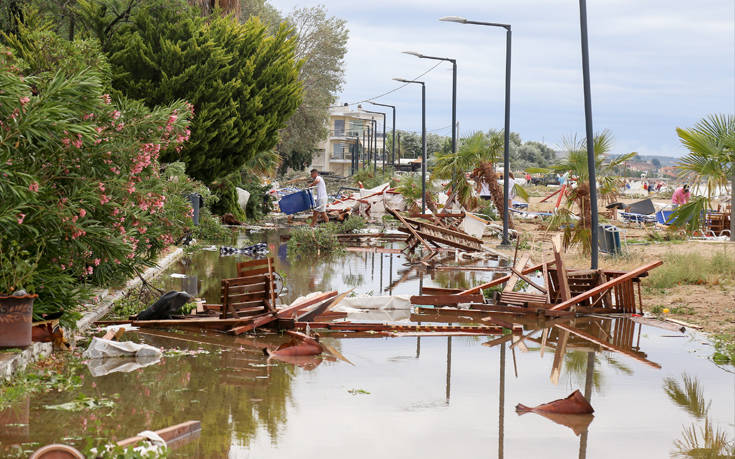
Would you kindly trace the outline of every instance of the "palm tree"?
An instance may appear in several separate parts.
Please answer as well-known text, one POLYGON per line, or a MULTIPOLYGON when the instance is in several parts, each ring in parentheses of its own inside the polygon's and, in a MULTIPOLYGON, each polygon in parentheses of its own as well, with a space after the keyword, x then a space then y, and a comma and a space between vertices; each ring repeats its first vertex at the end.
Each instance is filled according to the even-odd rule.
POLYGON ((477 208, 477 201, 473 194, 472 186, 466 175, 466 171, 472 171, 471 178, 487 185, 490 191, 493 203, 498 211, 498 215, 502 219, 504 214, 503 191, 498 183, 494 165, 499 161, 503 150, 503 133, 492 133, 488 136, 482 132, 477 132, 468 138, 462 140, 461 144, 456 154, 452 152, 438 153, 431 178, 450 179, 449 188, 452 192, 450 199, 455 199, 464 207, 469 210, 477 208))
MULTIPOLYGON (((687 222, 687 227, 691 230, 699 228, 701 215, 710 208, 710 204, 716 190, 721 187, 726 188, 729 178, 731 186, 731 210, 735 208, 735 115, 713 114, 699 121, 693 128, 687 129, 677 128, 677 133, 682 144, 691 152, 677 164, 682 176, 691 179, 696 183, 704 182, 707 190, 706 196, 695 198, 689 203, 680 207, 672 216, 673 224, 683 226, 683 222, 687 222)), ((735 219, 731 218, 730 235, 731 241, 735 241, 735 219)))
MULTIPOLYGON (((567 247, 576 243, 581 243, 584 253, 590 253, 590 239, 592 223, 589 173, 585 138, 579 139, 575 136, 562 141, 568 153, 567 158, 549 169, 561 173, 569 173, 577 178, 577 186, 567 191, 566 200, 567 211, 558 213, 552 220, 551 225, 557 227, 564 226, 564 243, 567 247), (579 212, 579 222, 572 224, 571 217, 571 209, 575 205, 579 212)), ((600 184, 599 189, 606 193, 615 193, 620 184, 620 178, 613 175, 615 167, 632 158, 636 153, 625 154, 608 161, 607 157, 612 147, 612 135, 610 131, 605 130, 594 136, 594 145, 595 167, 600 184)))

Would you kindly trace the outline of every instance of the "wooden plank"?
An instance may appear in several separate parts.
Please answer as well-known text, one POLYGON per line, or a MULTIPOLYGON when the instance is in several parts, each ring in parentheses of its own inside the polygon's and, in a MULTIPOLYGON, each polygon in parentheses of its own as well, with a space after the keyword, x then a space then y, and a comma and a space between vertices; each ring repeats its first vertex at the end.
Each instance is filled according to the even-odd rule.
POLYGON ((653 362, 626 349, 613 345, 590 334, 572 327, 562 324, 555 324, 555 326, 565 331, 576 335, 586 340, 612 351, 618 352, 654 368, 658 369, 662 368, 660 364, 653 362))
POLYGON ((266 305, 265 301, 262 299, 257 300, 238 302, 233 302, 229 304, 229 312, 232 313, 240 309, 245 308, 249 308, 259 306, 265 307, 266 305))
POLYGON ((513 322, 509 322, 505 320, 501 319, 497 317, 489 316, 491 317, 486 317, 481 319, 481 321, 485 322, 489 322, 495 325, 496 325, 512 330, 514 329, 515 325, 513 322))
POLYGON ((398 212, 387 206, 384 208, 391 214, 397 218, 405 227, 408 232, 409 232, 419 241, 431 252, 435 251, 417 232, 398 212))
POLYGON ((569 332, 565 331, 562 331, 557 344, 555 351, 550 378, 551 382, 556 385, 558 384, 562 366, 563 364, 563 358, 565 354, 569 336, 569 332))
POLYGON ((270 323, 278 319, 277 316, 270 313, 267 313, 260 316, 256 316, 251 318, 251 322, 244 325, 232 327, 228 332, 230 334, 239 335, 248 331, 250 331, 256 328, 270 323))
POLYGON ((411 304, 420 305, 455 305, 461 303, 480 303, 484 301, 483 295, 479 294, 471 294, 467 295, 425 295, 411 296, 410 300, 411 304))
MULTIPOLYGON (((244 270, 249 269, 252 267, 256 267, 267 264, 267 260, 271 258, 266 258, 262 259, 258 259, 249 261, 241 262, 237 262, 236 269, 238 273, 244 270)), ((242 275, 238 277, 243 277, 242 275)))
MULTIPOLYGON (((659 260, 639 267, 623 275, 610 280, 572 298, 562 302, 550 309, 553 310, 558 310, 565 309, 597 294, 604 293, 605 291, 637 276, 641 273, 649 271, 661 265, 662 261, 659 260)), ((615 305, 620 309, 620 304, 615 305)))
POLYGON ((146 327, 156 328, 167 327, 178 328, 178 327, 201 328, 223 329, 253 321, 252 317, 240 318, 227 318, 223 319, 218 317, 211 318, 172 319, 162 320, 158 320, 140 321, 134 320, 130 322, 132 325, 145 328, 146 327))
MULTIPOLYGON (((462 291, 460 294, 467 294, 476 293, 484 289, 489 288, 493 286, 507 282, 510 279, 511 275, 503 276, 481 285, 462 291)), ((538 264, 522 270, 521 272, 524 274, 528 274, 538 270, 542 268, 544 264, 538 264)), ((547 262, 549 265, 555 262, 547 262)))
MULTIPOLYGON (((187 437, 197 434, 201 431, 201 426, 200 421, 188 421, 183 423, 179 424, 155 431, 167 444, 176 442, 184 439, 187 437)), ((147 439, 144 437, 134 436, 117 442, 117 446, 123 447, 123 448, 134 445, 147 439)))
POLYGON ((567 301, 571 296, 568 282, 568 278, 561 254, 561 236, 557 234, 552 237, 552 249, 554 254, 557 277, 557 284, 560 297, 562 301, 567 301))
POLYGON ((423 287, 422 292, 427 295, 453 294, 457 294, 463 291, 460 289, 446 288, 430 287, 423 287))
POLYGON ((297 312, 307 307, 321 302, 332 297, 337 295, 339 293, 336 291, 332 291, 317 296, 311 299, 292 304, 284 308, 279 309, 276 313, 278 318, 289 318, 297 312))
POLYGON ((249 276, 245 277, 240 277, 228 279, 224 279, 223 281, 228 281, 231 287, 234 287, 246 285, 251 285, 261 283, 265 283, 269 280, 268 276, 260 274, 262 275, 249 276))
POLYGON ((342 322, 296 322, 296 329, 304 329, 308 326, 312 329, 321 329, 351 331, 372 331, 379 332, 383 331, 396 332, 417 332, 421 331, 454 332, 467 332, 476 333, 480 335, 491 335, 503 333, 503 328, 494 326, 439 326, 412 324, 413 325, 370 323, 342 322))
MULTIPOLYGON (((230 294, 228 297, 231 302, 238 302, 250 300, 254 300, 258 299, 260 300, 264 299, 266 295, 266 291, 259 291, 243 293, 233 294, 230 288, 230 294)), ((222 296, 220 300, 224 302, 224 296, 222 296)))
POLYGON ((522 255, 513 268, 511 268, 511 275, 502 292, 512 292, 519 279, 517 272, 521 271, 527 264, 530 259, 530 254, 527 253, 522 255))
POLYGON ((269 295, 270 300, 267 305, 268 309, 275 312, 276 306, 276 298, 274 280, 275 279, 273 267, 273 260, 269 257, 267 263, 268 274, 269 280, 267 284, 267 291, 269 295))

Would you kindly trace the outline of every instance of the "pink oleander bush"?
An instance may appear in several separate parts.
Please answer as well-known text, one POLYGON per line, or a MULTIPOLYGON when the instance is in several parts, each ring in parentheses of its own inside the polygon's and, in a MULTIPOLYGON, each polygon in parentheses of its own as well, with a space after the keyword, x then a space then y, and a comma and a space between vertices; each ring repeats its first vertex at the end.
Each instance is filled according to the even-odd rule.
POLYGON ((100 286, 131 277, 150 265, 165 247, 176 242, 191 228, 191 208, 185 195, 194 191, 207 194, 206 188, 186 177, 182 163, 162 165, 158 157, 165 152, 180 150, 189 137, 188 125, 194 108, 183 101, 150 110, 141 103, 124 99, 112 101, 103 84, 105 73, 93 68, 67 70, 62 62, 54 72, 35 73, 8 48, 0 47, 0 294, 22 289, 40 295, 34 306, 34 315, 63 312, 62 320, 69 324, 81 302, 89 299, 89 287, 100 286))

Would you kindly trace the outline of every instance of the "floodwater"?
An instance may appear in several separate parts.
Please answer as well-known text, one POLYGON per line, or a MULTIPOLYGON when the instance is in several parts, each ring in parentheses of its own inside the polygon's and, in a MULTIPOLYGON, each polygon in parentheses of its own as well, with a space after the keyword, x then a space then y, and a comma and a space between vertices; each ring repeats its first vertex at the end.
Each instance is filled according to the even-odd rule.
MULTIPOLYGON (((0 455, 11 455, 15 443, 64 443, 82 447, 86 437, 126 438, 146 429, 154 430, 189 420, 201 420, 201 435, 172 449, 171 457, 236 458, 362 458, 531 457, 650 458, 668 457, 681 447, 689 448, 684 430, 709 423, 735 441, 735 376, 732 367, 718 367, 709 358, 713 348, 699 336, 643 326, 628 319, 581 318, 572 323, 575 328, 612 343, 626 353, 609 352, 575 335, 566 336, 566 352, 554 352, 566 333, 553 326, 541 354, 542 329, 511 349, 510 342, 490 347, 481 344, 497 337, 400 337, 322 338, 353 363, 309 357, 292 362, 269 360, 257 347, 286 340, 276 335, 243 336, 151 330, 125 334, 125 338, 180 352, 168 352, 161 362, 134 371, 95 377, 83 367, 83 387, 77 391, 87 396, 114 400, 114 407, 76 412, 50 411, 43 406, 70 401, 79 393, 47 394, 31 397, 0 413, 0 455), (516 403, 532 406, 565 397, 578 389, 587 396, 595 410, 594 417, 557 416, 550 419, 534 413, 517 415, 516 403)), ((272 253, 277 253, 278 270, 286 274, 287 300, 311 291, 354 288, 357 294, 417 294, 421 286, 466 287, 490 279, 491 272, 442 273, 438 278, 412 270, 400 254, 349 252, 333 260, 313 260, 289 264, 275 234, 267 236, 272 253)), ((199 251, 168 271, 190 276, 185 279, 167 277, 168 287, 188 290, 216 302, 220 278, 233 276, 238 257, 220 257, 217 252, 199 251)), ((539 327, 530 323, 523 334, 539 327)))

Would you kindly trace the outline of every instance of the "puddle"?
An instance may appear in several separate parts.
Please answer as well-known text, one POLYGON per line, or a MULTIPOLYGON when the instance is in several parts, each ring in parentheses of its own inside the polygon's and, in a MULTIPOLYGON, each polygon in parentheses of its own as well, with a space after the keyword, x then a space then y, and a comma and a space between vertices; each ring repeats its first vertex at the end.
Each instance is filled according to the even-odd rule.
MULTIPOLYGON (((84 368, 83 388, 73 394, 39 394, 0 412, 0 456, 10 455, 14 444, 64 442, 82 448, 86 437, 101 436, 123 439, 146 429, 154 430, 190 420, 201 420, 201 435, 171 451, 171 457, 312 458, 445 457, 667 457, 677 450, 676 442, 684 441, 683 429, 694 423, 702 426, 706 417, 732 441, 735 380, 732 367, 720 368, 707 359, 713 350, 696 335, 674 340, 671 332, 620 319, 584 319, 572 325, 625 350, 628 355, 606 351, 570 333, 564 353, 555 351, 565 332, 555 327, 546 340, 542 357, 540 329, 521 344, 481 345, 497 337, 365 337, 342 339, 326 336, 322 339, 354 364, 312 356, 290 364, 267 358, 260 348, 289 340, 275 335, 241 336, 156 330, 127 333, 124 338, 168 349, 159 363, 132 371, 94 377, 84 368), (568 396, 577 389, 590 397, 595 416, 590 419, 547 417, 534 413, 517 415, 516 404, 534 406, 568 396), (62 412, 43 408, 73 400, 77 395, 114 401, 114 406, 78 412, 62 412)), ((276 233, 262 234, 277 257, 276 268, 286 274, 286 301, 315 290, 344 290, 354 287, 357 294, 418 294, 420 286, 467 287, 492 278, 492 272, 442 272, 438 278, 416 273, 399 254, 348 252, 336 260, 289 264, 276 233)), ((182 289, 213 302, 218 300, 220 279, 234 276, 236 262, 250 257, 220 257, 218 252, 199 251, 163 276, 168 288, 182 289), (171 278, 169 273, 187 274, 187 278, 171 278)), ((529 323, 524 334, 535 328, 529 323)))

